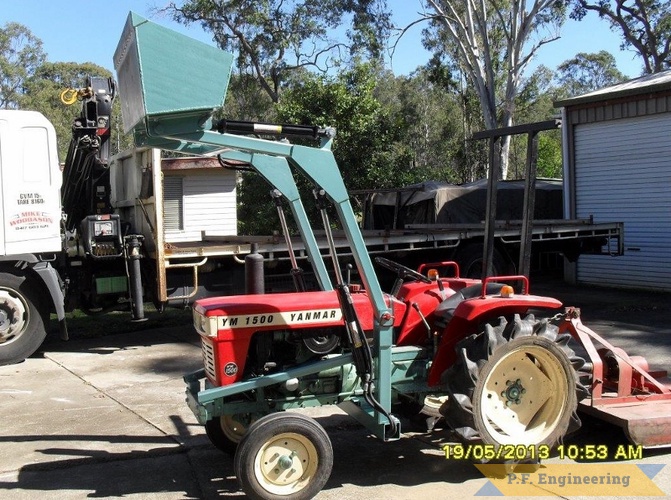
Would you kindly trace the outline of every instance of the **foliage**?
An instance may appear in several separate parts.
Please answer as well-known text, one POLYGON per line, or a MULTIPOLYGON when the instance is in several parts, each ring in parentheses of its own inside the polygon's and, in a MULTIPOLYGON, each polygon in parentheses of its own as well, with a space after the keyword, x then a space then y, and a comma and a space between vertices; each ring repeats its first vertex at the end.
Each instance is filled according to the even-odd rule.
POLYGON ((380 57, 390 26, 390 13, 386 11, 386 3, 382 0, 269 0, 262 2, 255 0, 187 0, 181 6, 171 2, 166 9, 176 21, 186 24, 199 23, 206 31, 211 32, 219 47, 237 54, 237 66, 240 71, 253 75, 274 103, 279 101, 282 86, 290 73, 299 69, 309 67, 325 71, 334 65, 339 65, 343 58, 354 55, 367 55, 375 59, 380 57), (344 43, 333 38, 333 32, 351 20, 352 29, 346 32, 351 43, 344 43))
POLYGON ((8 22, 0 31, 0 109, 13 109, 19 107, 21 98, 25 91, 24 86, 26 81, 47 58, 42 49, 42 42, 32 34, 28 28, 18 23, 8 22))
POLYGON ((579 53, 573 58, 565 61, 557 67, 557 80, 561 90, 565 96, 576 96, 625 81, 627 77, 617 69, 615 59, 609 52, 603 50, 597 53, 579 53))
POLYGON ((275 121, 275 109, 274 104, 267 93, 261 91, 257 80, 251 75, 234 71, 230 80, 223 111, 223 118, 242 120, 266 122, 271 122, 275 121))
POLYGON ((384 73, 380 74, 372 64, 359 64, 334 78, 307 77, 305 81, 288 91, 286 99, 278 108, 280 119, 291 122, 335 126, 337 133, 333 146, 333 153, 343 172, 349 189, 367 189, 391 187, 415 181, 416 177, 412 169, 407 168, 411 161, 409 149, 399 144, 401 124, 388 107, 383 106, 375 94, 378 80, 384 73))
POLYGON ((393 92, 393 100, 388 97, 384 105, 389 105, 400 121, 402 130, 402 141, 412 151, 412 165, 417 173, 418 181, 431 180, 459 183, 474 180, 473 166, 478 164, 474 158, 466 159, 476 145, 467 139, 471 136, 472 116, 467 104, 470 100, 462 95, 448 76, 449 71, 436 65, 431 65, 420 69, 408 77, 399 76, 378 86, 393 92))
MULTIPOLYGON (((561 0, 536 0, 529 2, 522 0, 426 0, 426 6, 432 12, 425 17, 431 22, 430 27, 424 31, 426 47, 452 60, 460 68, 479 98, 485 129, 511 126, 514 122, 516 107, 516 99, 521 90, 524 72, 534 55, 541 46, 557 38, 553 35, 541 36, 545 32, 558 30, 565 18, 565 2, 561 0)), ((499 176, 506 179, 509 141, 506 137, 502 142, 499 176)))
POLYGON ((537 177, 554 178, 562 178, 562 162, 561 139, 561 130, 545 131, 538 136, 537 177))
POLYGON ((620 31, 624 39, 623 48, 633 48, 643 60, 645 74, 656 73, 671 68, 671 3, 667 0, 573 0, 573 10, 570 17, 580 20, 584 18, 588 11, 596 12, 602 19, 606 19, 614 29, 620 31))
MULTIPOLYGON (((337 130, 332 146, 332 151, 341 170, 348 189, 355 190, 391 187, 417 182, 418 178, 413 168, 407 168, 411 159, 410 149, 400 141, 400 124, 390 112, 382 106, 374 93, 378 76, 374 64, 360 64, 334 77, 306 73, 303 79, 286 91, 282 101, 277 108, 278 118, 280 122, 333 127, 337 130)), ((239 190, 241 203, 238 214, 242 223, 241 232, 248 233, 259 230, 263 227, 276 227, 276 216, 270 216, 273 210, 268 197, 269 186, 261 185, 254 174, 245 174, 239 190), (262 209, 261 216, 255 215, 262 209)), ((297 181, 305 195, 303 199, 309 199, 311 188, 300 177, 297 181)))

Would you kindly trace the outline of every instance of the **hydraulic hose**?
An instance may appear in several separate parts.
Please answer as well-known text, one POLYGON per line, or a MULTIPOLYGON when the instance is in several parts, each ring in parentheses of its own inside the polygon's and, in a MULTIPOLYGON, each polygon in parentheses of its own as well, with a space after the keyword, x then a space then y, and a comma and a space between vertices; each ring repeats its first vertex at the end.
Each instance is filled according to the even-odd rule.
POLYGON ((374 395, 374 386, 372 376, 373 371, 372 356, 368 343, 357 316, 349 289, 346 285, 339 283, 336 287, 337 293, 344 319, 346 329, 351 346, 354 363, 357 374, 362 381, 362 385, 364 397, 367 403, 377 411, 386 417, 389 422, 391 436, 396 436, 398 429, 396 420, 376 399, 374 395))

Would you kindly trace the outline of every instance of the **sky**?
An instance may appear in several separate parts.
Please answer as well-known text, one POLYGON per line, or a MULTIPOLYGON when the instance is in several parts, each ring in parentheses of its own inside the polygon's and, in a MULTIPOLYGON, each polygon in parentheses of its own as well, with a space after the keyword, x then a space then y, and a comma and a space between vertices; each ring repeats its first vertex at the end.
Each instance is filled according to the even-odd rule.
MULTIPOLYGON (((25 25, 38 38, 42 40, 47 59, 52 62, 92 62, 114 72, 112 59, 126 19, 131 10, 144 17, 212 45, 211 37, 196 25, 186 27, 171 21, 167 16, 157 13, 157 9, 167 4, 166 0, 42 0, 0 0, 0 27, 11 21, 25 25)), ((562 29, 560 40, 542 46, 529 70, 541 63, 553 70, 560 64, 580 52, 595 52, 606 50, 615 56, 618 69, 633 79, 641 74, 642 63, 632 52, 620 50, 621 37, 611 30, 607 22, 599 19, 596 15, 589 14, 582 22, 568 20, 562 29)), ((396 75, 408 74, 429 60, 430 54, 421 47, 421 25, 412 28, 400 39, 390 65, 396 75)), ((395 23, 401 27, 419 18, 422 3, 418 0, 388 0, 388 5, 393 9, 395 23)))

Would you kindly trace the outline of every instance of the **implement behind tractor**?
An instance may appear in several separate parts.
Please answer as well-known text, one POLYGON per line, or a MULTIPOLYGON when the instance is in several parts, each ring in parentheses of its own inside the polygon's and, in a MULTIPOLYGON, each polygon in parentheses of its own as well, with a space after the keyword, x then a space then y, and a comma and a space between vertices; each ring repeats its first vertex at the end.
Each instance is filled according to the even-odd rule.
POLYGON ((205 369, 186 376, 188 403, 215 446, 234 455, 234 470, 245 492, 253 498, 311 498, 326 484, 334 461, 329 435, 316 421, 290 409, 338 404, 384 441, 401 437, 400 413, 423 414, 430 428, 442 418, 462 441, 491 451, 493 460, 537 461, 579 425, 578 406, 623 426, 632 442, 646 446, 670 445, 669 424, 671 390, 660 378, 666 374, 650 372, 644 359, 629 357, 580 323, 577 309, 564 309, 557 299, 531 295, 526 276, 498 276, 480 280, 463 278, 454 262, 427 263, 414 270, 384 258, 376 258, 377 265, 396 276, 391 293, 383 293, 364 242, 342 178, 330 148, 334 131, 317 127, 258 124, 213 120, 213 114, 223 104, 233 56, 199 43, 131 14, 115 55, 126 130, 134 132, 137 145, 219 157, 222 162, 242 162, 271 185, 281 214, 281 204, 289 204, 321 290, 202 299, 194 306, 194 325, 201 338, 205 369), (328 241, 333 242, 327 208, 333 207, 346 235, 361 283, 353 283, 342 271, 332 243, 329 266, 321 256, 293 175, 303 175, 312 184, 328 241), (291 136, 312 137, 320 146, 293 145, 285 139, 291 136))

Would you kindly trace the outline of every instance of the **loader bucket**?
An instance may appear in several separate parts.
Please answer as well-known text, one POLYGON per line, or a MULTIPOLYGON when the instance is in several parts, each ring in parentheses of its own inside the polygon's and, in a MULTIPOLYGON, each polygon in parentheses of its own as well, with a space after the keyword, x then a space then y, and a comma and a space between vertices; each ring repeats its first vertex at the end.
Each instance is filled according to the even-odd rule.
POLYGON ((225 98, 233 62, 232 54, 193 39, 147 20, 132 12, 128 16, 120 41, 114 55, 114 65, 118 76, 119 90, 122 97, 122 113, 124 132, 147 132, 147 123, 154 119, 169 124, 172 119, 178 120, 181 128, 192 131, 203 129, 214 111, 222 106, 225 98))
POLYGON ((622 428, 626 436, 631 443, 647 448, 671 446, 671 400, 654 400, 620 403, 616 403, 594 406, 588 403, 580 405, 580 410, 595 417, 622 428))

